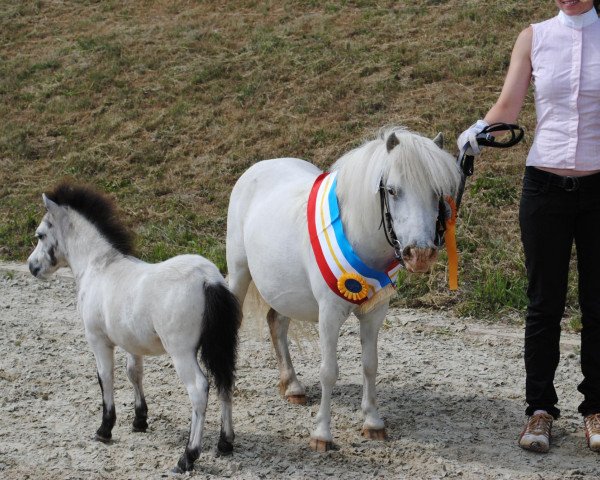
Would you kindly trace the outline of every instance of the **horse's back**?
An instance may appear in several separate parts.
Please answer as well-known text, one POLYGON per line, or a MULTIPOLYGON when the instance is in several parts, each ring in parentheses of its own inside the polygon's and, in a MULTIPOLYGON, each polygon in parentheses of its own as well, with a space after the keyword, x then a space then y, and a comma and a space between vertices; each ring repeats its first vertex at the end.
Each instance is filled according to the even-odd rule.
POLYGON ((229 206, 227 232, 227 259, 230 276, 237 277, 239 269, 247 269, 259 292, 269 305, 284 315, 296 318, 314 318, 317 307, 310 285, 309 272, 310 253, 306 220, 306 208, 309 194, 314 181, 321 172, 319 168, 305 161, 291 158, 281 158, 259 162, 246 171, 237 182, 232 192, 229 206))

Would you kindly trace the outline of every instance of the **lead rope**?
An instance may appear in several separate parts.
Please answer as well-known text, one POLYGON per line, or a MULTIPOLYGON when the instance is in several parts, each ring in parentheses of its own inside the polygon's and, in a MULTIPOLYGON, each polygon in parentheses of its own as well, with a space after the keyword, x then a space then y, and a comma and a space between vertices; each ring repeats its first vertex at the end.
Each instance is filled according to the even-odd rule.
POLYGON ((457 210, 455 201, 451 196, 446 197, 446 201, 449 205, 452 213, 445 223, 446 227, 444 235, 448 260, 448 265, 449 289, 453 291, 458 290, 458 253, 456 239, 456 228, 457 210))

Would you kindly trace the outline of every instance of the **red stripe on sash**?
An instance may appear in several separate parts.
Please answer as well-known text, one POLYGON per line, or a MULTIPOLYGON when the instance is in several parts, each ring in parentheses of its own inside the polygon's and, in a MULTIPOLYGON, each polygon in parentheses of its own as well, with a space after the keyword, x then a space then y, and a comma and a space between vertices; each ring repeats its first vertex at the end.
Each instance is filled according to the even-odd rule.
POLYGON ((314 183, 309 196, 307 210, 307 220, 310 240, 317 264, 325 281, 333 292, 345 300, 352 303, 359 304, 363 303, 367 299, 353 301, 345 297, 339 290, 337 286, 337 279, 329 267, 322 250, 318 237, 316 221, 317 198, 317 194, 321 184, 329 173, 325 172, 318 176, 314 183))

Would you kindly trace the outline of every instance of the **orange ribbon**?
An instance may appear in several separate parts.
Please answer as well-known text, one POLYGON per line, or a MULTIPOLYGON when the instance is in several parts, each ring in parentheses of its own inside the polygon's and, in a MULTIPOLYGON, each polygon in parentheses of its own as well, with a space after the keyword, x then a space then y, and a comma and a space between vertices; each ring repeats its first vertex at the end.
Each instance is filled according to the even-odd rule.
POLYGON ((449 196, 445 199, 451 207, 451 216, 446 221, 446 229, 444 233, 444 237, 446 246, 448 262, 449 286, 450 290, 458 290, 458 254, 456 240, 456 223, 457 213, 455 201, 452 197, 449 196))

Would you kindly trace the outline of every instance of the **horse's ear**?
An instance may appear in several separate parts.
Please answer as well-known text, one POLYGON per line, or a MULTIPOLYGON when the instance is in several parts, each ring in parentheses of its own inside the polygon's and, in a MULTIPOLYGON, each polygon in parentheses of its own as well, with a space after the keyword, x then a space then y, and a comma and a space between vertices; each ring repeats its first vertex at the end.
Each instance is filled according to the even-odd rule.
POLYGON ((42 197, 44 205, 47 211, 52 214, 53 213, 57 212, 59 210, 59 206, 55 202, 50 199, 44 194, 42 194, 42 197))
POLYGON ((388 153, 391 152, 392 149, 399 144, 399 140, 396 135, 393 131, 389 136, 386 143, 386 146, 388 153))
POLYGON ((441 149, 445 148, 444 147, 444 140, 442 132, 440 132, 433 138, 433 142, 441 149))

